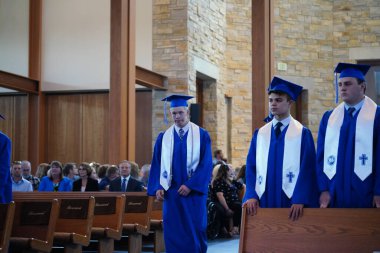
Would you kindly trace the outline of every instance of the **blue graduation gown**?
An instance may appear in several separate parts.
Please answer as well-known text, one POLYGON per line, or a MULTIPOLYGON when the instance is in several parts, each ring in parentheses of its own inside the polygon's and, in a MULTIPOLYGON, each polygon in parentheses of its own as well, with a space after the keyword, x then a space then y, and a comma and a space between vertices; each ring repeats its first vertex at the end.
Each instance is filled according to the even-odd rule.
POLYGON ((12 199, 12 183, 10 175, 10 170, 11 148, 11 141, 6 135, 1 132, 0 133, 0 203, 8 203, 13 200, 12 199))
POLYGON ((265 191, 260 199, 259 198, 255 190, 256 182, 256 147, 258 130, 255 131, 251 143, 247 159, 246 168, 246 193, 244 197, 243 202, 249 199, 254 198, 259 201, 260 207, 269 208, 285 208, 289 207, 293 204, 303 204, 307 207, 313 207, 317 206, 318 195, 316 183, 315 168, 315 164, 316 158, 314 142, 310 130, 304 127, 303 126, 302 133, 300 170, 296 185, 291 199, 289 199, 282 189, 282 178, 284 151, 285 134, 288 128, 287 126, 277 138, 272 127, 271 137, 268 158, 268 163, 266 185, 265 191))
POLYGON ((346 208, 373 207, 373 195, 380 195, 380 110, 378 105, 375 115, 373 141, 373 166, 372 173, 363 182, 354 172, 355 135, 357 118, 359 113, 357 113, 352 118, 345 109, 343 122, 340 131, 339 145, 338 150, 336 174, 330 181, 323 171, 324 147, 327 123, 332 111, 329 111, 324 114, 320 124, 318 136, 317 149, 317 174, 319 191, 329 191, 331 198, 330 207, 346 208))
MULTIPOLYGON (((207 214, 206 205, 208 189, 208 185, 211 178, 212 165, 211 142, 209 135, 204 129, 200 128, 200 159, 198 167, 190 179, 188 178, 186 169, 187 145, 186 141, 188 133, 185 134, 182 142, 174 129, 174 146, 172 164, 172 179, 170 188, 165 193, 163 207, 163 214, 164 236, 166 251, 168 253, 203 253, 207 251, 207 237, 206 233, 207 223, 207 214), (192 190, 188 196, 184 197, 179 195, 177 192, 182 183, 192 190)), ((155 144, 148 186, 148 195, 155 196, 156 191, 162 188, 160 184, 160 173, 161 153, 163 133, 160 133, 155 144)))

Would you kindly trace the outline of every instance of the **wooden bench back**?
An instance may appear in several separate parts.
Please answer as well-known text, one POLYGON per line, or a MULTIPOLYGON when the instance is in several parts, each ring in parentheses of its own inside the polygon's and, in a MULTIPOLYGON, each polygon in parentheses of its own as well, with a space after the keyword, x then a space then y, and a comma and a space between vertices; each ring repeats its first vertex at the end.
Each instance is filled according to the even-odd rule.
POLYGON ((51 249, 52 245, 53 245, 54 233, 59 214, 59 201, 56 199, 19 199, 14 195, 13 197, 15 202, 15 210, 13 226, 12 230, 11 237, 29 238, 32 241, 36 239, 41 242, 45 249, 51 249))
POLYGON ((149 224, 152 207, 153 198, 148 196, 147 196, 145 192, 126 192, 126 196, 125 213, 123 223, 126 224, 137 224, 149 230, 150 222, 149 224))
POLYGON ((11 234, 14 217, 15 208, 15 204, 13 201, 7 204, 0 204, 0 253, 8 253, 9 241, 11 234))
POLYGON ((124 215, 125 201, 126 197, 123 193, 115 192, 62 192, 62 198, 81 198, 85 197, 88 198, 92 196, 95 197, 95 204, 93 221, 92 225, 93 227, 110 228, 118 231, 122 231, 122 222, 124 215))
POLYGON ((95 200, 93 197, 89 197, 83 196, 82 198, 72 195, 66 195, 61 192, 18 192, 13 194, 17 204, 18 200, 24 199, 32 199, 45 200, 58 199, 60 203, 59 217, 57 221, 56 228, 55 232, 74 233, 90 238, 91 234, 91 229, 94 215, 95 200))
POLYGON ((367 209, 305 209, 302 217, 296 221, 292 221, 288 219, 289 209, 281 208, 261 208, 255 216, 246 215, 246 209, 243 208, 242 222, 239 249, 239 253, 256 252, 365 252, 369 252, 380 251, 380 209, 367 209))
POLYGON ((162 215, 163 207, 163 202, 156 199, 154 199, 152 205, 151 219, 154 220, 161 220, 163 219, 162 215))

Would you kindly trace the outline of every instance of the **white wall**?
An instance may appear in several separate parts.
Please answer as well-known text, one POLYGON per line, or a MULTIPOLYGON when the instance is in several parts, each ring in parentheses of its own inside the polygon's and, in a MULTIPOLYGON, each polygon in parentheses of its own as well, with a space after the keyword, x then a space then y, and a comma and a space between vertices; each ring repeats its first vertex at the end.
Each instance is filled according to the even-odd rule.
POLYGON ((46 91, 63 90, 78 90, 109 89, 110 71, 110 0, 46 0, 43 2, 42 47, 42 90, 46 91))
POLYGON ((152 28, 152 12, 153 0, 137 0, 136 3, 136 65, 147 69, 152 70, 152 33, 153 35, 152 28))
MULTIPOLYGON (((110 0, 43 0, 42 27, 41 89, 44 91, 109 89, 110 71, 110 0)), ((28 38, 29 0, 0 0, 0 69, 28 77, 28 38)), ((152 70, 152 0, 137 0, 136 5, 136 65, 152 70)))
POLYGON ((24 76, 28 76, 28 53, 29 19, 29 0, 0 0, 0 70, 24 76))

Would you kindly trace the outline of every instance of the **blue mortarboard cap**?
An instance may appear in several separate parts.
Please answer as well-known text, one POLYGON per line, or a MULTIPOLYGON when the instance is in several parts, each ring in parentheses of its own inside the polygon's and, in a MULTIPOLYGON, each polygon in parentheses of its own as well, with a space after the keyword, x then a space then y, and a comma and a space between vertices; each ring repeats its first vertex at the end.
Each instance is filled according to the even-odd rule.
POLYGON ((339 63, 336 67, 334 72, 336 73, 340 73, 340 77, 338 78, 349 77, 357 78, 364 81, 365 81, 365 76, 369 69, 370 69, 370 65, 359 64, 343 63, 339 63))
POLYGON ((335 87, 336 97, 335 102, 338 103, 338 76, 337 78, 338 73, 340 73, 339 78, 350 77, 354 78, 358 78, 360 80, 365 81, 365 76, 371 66, 369 65, 360 64, 344 63, 339 63, 336 67, 334 72, 335 76, 335 87))
POLYGON ((194 97, 192 96, 177 94, 172 94, 174 95, 170 95, 162 99, 161 101, 165 101, 164 108, 164 120, 167 125, 168 123, 168 122, 166 114, 166 103, 169 102, 171 103, 170 107, 172 108, 179 107, 186 107, 188 106, 187 101, 188 100, 194 97))
POLYGON ((296 101, 297 97, 301 94, 303 87, 288 81, 282 79, 277 77, 274 77, 268 88, 268 94, 272 92, 282 92, 288 94, 293 101, 296 101))
POLYGON ((169 96, 167 96, 161 100, 167 102, 165 101, 171 102, 171 108, 184 106, 186 107, 188 106, 187 101, 188 100, 194 97, 192 96, 178 94, 174 94, 169 96))

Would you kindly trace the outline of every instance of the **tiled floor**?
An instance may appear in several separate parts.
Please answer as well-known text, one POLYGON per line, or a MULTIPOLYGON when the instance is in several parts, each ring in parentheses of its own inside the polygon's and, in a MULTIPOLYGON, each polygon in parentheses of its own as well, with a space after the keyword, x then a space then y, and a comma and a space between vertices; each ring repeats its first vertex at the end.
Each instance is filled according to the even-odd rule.
POLYGON ((219 239, 212 241, 211 240, 208 244, 208 249, 207 253, 238 253, 239 245, 239 237, 233 237, 235 238, 227 239, 219 239))

